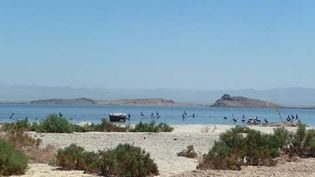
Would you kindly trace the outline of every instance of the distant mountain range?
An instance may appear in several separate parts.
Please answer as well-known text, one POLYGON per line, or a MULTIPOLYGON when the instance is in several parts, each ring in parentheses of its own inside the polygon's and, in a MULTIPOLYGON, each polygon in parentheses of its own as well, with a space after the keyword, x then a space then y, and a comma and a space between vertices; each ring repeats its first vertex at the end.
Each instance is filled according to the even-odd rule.
POLYGON ((114 89, 92 88, 82 88, 60 87, 30 86, 19 85, 15 86, 0 85, 0 102, 11 102, 28 101, 42 99, 50 99, 61 98, 66 99, 81 98, 83 97, 95 100, 108 100, 131 99, 161 98, 171 99, 177 102, 211 105, 216 101, 216 100, 226 93, 232 95, 242 96, 257 99, 263 100, 286 106, 315 106, 315 89, 311 88, 278 88, 266 90, 245 89, 239 90, 196 90, 174 89, 114 89))

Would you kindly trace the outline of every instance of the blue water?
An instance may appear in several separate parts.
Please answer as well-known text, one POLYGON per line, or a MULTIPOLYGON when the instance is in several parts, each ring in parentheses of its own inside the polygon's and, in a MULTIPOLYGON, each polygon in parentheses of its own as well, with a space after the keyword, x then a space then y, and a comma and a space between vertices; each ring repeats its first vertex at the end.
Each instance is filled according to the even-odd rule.
MULTIPOLYGON (((101 105, 45 105, 23 104, 0 104, 0 122, 13 121, 8 118, 14 113, 13 119, 28 117, 32 121, 38 121, 46 116, 50 113, 61 113, 70 120, 75 123, 83 121, 99 122, 101 118, 108 117, 108 114, 112 112, 122 112, 131 114, 131 123, 137 123, 141 121, 151 121, 151 112, 155 114, 157 110, 160 115, 160 119, 153 119, 157 122, 165 122, 169 124, 234 124, 232 117, 237 118, 239 125, 243 115, 250 117, 257 116, 263 120, 265 118, 270 122, 276 122, 280 121, 279 115, 275 109, 240 108, 215 108, 198 106, 200 107, 177 107, 155 106, 123 106, 101 105), (193 114, 198 115, 194 118, 188 117, 182 120, 182 114, 185 110, 189 116, 193 114), (144 113, 145 117, 141 119, 140 112, 144 113), (225 116, 229 118, 226 120, 222 119, 225 116)), ((294 115, 298 114, 301 121, 309 125, 315 126, 315 109, 279 109, 284 121, 288 115, 294 115)))

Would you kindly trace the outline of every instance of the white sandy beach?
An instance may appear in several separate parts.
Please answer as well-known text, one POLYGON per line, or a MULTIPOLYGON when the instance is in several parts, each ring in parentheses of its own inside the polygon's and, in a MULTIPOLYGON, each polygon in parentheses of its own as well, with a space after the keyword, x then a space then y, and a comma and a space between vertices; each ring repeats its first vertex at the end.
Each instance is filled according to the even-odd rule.
MULTIPOLYGON (((287 168, 280 165, 272 168, 264 167, 245 167, 241 172, 225 171, 216 171, 212 170, 208 171, 196 171, 196 167, 199 161, 177 156, 178 152, 186 148, 187 145, 193 145, 196 151, 200 156, 208 151, 218 137, 218 135, 231 127, 227 125, 180 125, 174 126, 175 130, 170 133, 107 133, 93 132, 83 133, 61 134, 52 133, 38 134, 33 132, 29 133, 33 136, 41 137, 44 145, 52 144, 57 148, 61 148, 74 143, 84 147, 87 151, 93 151, 102 150, 115 147, 120 143, 126 143, 133 144, 142 148, 149 152, 157 164, 160 172, 160 177, 177 176, 251 176, 255 174, 255 176, 286 176, 291 171, 285 170, 280 170, 287 168), (271 175, 270 169, 275 172, 275 175, 271 175)), ((67 171, 56 171, 54 167, 42 164, 31 164, 26 176, 94 176, 92 175, 85 175, 81 172, 75 171, 71 172, 67 171)), ((305 169, 306 173, 298 173, 300 171, 294 171, 301 176, 315 176, 315 170, 309 169, 306 167, 298 169, 305 169)), ((268 127, 254 127, 254 128, 270 134, 274 128, 268 127)), ((315 159, 307 159, 306 164, 304 159, 299 162, 305 166, 311 164, 315 164, 315 159)))

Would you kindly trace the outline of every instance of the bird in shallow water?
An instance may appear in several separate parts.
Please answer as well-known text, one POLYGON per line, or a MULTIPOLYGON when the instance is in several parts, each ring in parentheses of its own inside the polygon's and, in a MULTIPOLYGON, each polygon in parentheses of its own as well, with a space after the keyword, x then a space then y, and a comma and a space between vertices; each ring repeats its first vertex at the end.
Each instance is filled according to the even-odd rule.
POLYGON ((10 115, 9 119, 12 119, 14 115, 14 113, 11 113, 11 117, 10 115))

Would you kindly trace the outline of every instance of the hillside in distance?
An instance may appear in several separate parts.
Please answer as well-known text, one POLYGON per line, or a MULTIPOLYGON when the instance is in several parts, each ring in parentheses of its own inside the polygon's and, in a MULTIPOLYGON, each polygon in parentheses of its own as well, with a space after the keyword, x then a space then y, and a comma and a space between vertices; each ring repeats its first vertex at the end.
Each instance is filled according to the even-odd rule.
POLYGON ((73 99, 48 99, 38 100, 30 101, 31 104, 85 104, 83 105, 88 104, 96 104, 96 102, 94 100, 86 98, 77 98, 73 99))
POLYGON ((161 105, 165 106, 172 105, 187 105, 189 104, 182 103, 178 103, 173 100, 169 99, 158 98, 142 99, 129 99, 109 100, 96 100, 85 98, 77 98, 73 99, 47 99, 30 101, 29 103, 34 104, 83 104, 88 105, 92 104, 105 105, 161 105))
POLYGON ((240 107, 259 108, 273 108, 280 107, 280 106, 274 103, 260 100, 256 99, 249 98, 240 96, 235 96, 233 97, 227 94, 225 94, 213 104, 212 107, 240 107))

